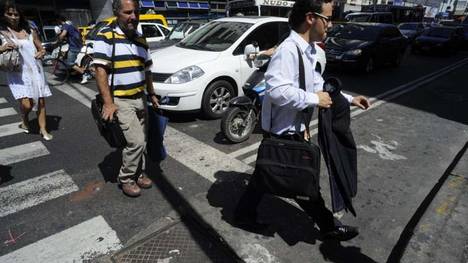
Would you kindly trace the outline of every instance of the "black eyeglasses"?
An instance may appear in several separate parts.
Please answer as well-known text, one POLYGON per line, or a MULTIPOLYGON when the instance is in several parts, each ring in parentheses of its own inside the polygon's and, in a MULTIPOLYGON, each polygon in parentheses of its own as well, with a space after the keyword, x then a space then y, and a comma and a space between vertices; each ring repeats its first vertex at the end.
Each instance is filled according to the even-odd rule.
POLYGON ((324 20, 326 24, 329 24, 331 21, 331 17, 328 17, 323 15, 319 13, 313 12, 309 13, 313 15, 314 15, 324 20))

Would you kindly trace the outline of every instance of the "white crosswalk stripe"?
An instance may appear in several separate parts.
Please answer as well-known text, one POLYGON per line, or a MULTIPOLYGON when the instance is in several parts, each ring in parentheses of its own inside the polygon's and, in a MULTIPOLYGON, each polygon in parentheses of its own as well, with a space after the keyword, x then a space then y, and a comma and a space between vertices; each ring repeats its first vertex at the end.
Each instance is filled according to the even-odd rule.
MULTIPOLYGON (((122 248, 122 243, 119 239, 116 232, 109 226, 101 215, 69 228, 0 257, 0 262, 4 263, 17 262, 81 262, 122 248)), ((72 177, 63 170, 59 170, 38 176, 31 170, 30 179, 5 186, 0 186, 0 219, 48 202, 52 202, 58 198, 66 196, 79 190, 72 177)), ((0 165, 10 165, 40 157, 48 156, 50 153, 46 146, 40 141, 0 149, 0 165)), ((24 132, 19 127, 19 122, 0 125, 0 138, 24 132)), ((16 115, 15 108, 0 108, 0 117, 16 115)), ((78 92, 75 94, 83 94, 83 90, 71 88, 69 92, 78 92)), ((84 91, 84 98, 90 98, 91 92, 84 91)), ((9 103, 5 98, 0 98, 0 104, 9 103)))
POLYGON ((3 108, 1 109, 0 110, 0 117, 10 116, 12 115, 16 115, 17 113, 15 109, 13 108, 3 108))
POLYGON ((23 131, 23 130, 19 128, 19 123, 10 123, 12 124, 1 125, 0 128, 0 137, 2 137, 16 134, 24 132, 23 131))
POLYGON ((49 152, 42 142, 39 141, 25 144, 6 148, 0 150, 0 165, 8 165, 35 158, 49 154, 49 152))
POLYGON ((0 206, 0 218, 16 212, 20 211, 73 192, 78 191, 78 187, 73 181, 71 177, 63 170, 58 171, 40 176, 4 187, 0 188, 0 202, 3 206, 0 206))
POLYGON ((121 242, 117 236, 116 232, 109 226, 102 216, 98 216, 89 220, 67 229, 61 232, 41 240, 3 256, 0 256, 0 262, 9 263, 55 262, 57 263, 74 262, 83 262, 91 259, 97 255, 102 255, 122 248, 121 242))

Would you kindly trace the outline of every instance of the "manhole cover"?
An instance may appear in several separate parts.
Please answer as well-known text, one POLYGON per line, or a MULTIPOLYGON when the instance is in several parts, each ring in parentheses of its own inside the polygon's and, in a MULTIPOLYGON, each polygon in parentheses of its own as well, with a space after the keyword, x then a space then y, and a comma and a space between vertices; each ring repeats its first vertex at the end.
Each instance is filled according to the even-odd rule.
POLYGON ((144 240, 140 241, 133 245, 122 250, 112 257, 113 261, 119 263, 127 262, 136 263, 151 262, 162 263, 174 263, 185 262, 189 263, 198 262, 202 263, 211 262, 239 262, 234 254, 219 241, 203 231, 195 224, 186 220, 171 225, 150 236, 144 240))

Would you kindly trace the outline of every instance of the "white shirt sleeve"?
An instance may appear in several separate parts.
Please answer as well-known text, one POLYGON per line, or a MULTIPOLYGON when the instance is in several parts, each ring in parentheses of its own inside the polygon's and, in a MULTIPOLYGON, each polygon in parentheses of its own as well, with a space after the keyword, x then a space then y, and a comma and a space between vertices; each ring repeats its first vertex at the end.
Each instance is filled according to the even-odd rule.
POLYGON ((350 95, 345 93, 342 91, 341 90, 341 94, 347 99, 350 104, 351 104, 352 101, 354 97, 350 95))
POLYGON ((297 80, 299 74, 298 66, 297 53, 287 49, 286 46, 282 46, 273 56, 271 60, 267 71, 265 75, 266 85, 267 86, 266 95, 270 97, 271 103, 280 106, 299 110, 303 110, 304 108, 318 104, 318 97, 315 93, 307 92, 299 88, 294 86, 294 84, 297 80))

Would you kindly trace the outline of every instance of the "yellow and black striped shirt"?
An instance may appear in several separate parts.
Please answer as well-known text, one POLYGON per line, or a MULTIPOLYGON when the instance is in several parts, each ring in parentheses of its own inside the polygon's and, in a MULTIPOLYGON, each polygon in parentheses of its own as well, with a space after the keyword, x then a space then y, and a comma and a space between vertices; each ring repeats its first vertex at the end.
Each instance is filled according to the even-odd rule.
MULTIPOLYGON (((120 28, 116 25, 113 35, 111 26, 107 26, 102 28, 96 37, 93 49, 94 55, 93 64, 98 64, 110 67, 113 60, 114 70, 114 96, 130 96, 136 94, 145 90, 145 71, 151 71, 152 61, 149 55, 146 39, 140 34, 132 40, 128 39, 120 28), (115 47, 114 58, 111 60, 113 45, 113 36, 114 34, 115 47)), ((111 86, 111 73, 108 80, 111 86)))

